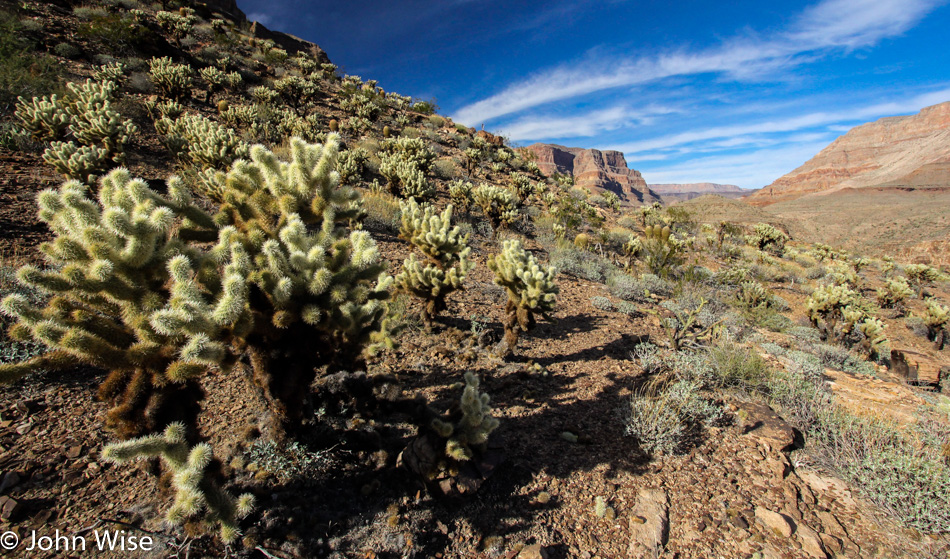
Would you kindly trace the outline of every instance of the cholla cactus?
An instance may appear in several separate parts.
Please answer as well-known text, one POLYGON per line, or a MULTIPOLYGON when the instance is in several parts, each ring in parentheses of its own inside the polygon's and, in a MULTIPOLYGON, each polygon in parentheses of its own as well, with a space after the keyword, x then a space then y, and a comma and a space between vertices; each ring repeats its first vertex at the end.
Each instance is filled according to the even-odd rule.
POLYGON ((687 250, 685 243, 673 236, 669 226, 661 227, 657 225, 652 226, 648 225, 645 229, 641 244, 642 248, 641 252, 644 263, 653 274, 663 277, 667 277, 674 272, 684 261, 683 253, 687 250))
POLYGON ((186 156, 191 162, 204 168, 219 168, 227 166, 236 159, 247 155, 247 145, 241 141, 232 129, 225 127, 199 115, 186 115, 175 120, 164 118, 156 122, 156 129, 165 136, 166 143, 172 151, 186 156))
POLYGON ((883 322, 877 318, 867 317, 859 324, 858 329, 863 335, 863 339, 861 342, 861 348, 865 351, 869 358, 878 358, 885 353, 885 349, 888 344, 888 340, 884 332, 885 327, 883 322))
POLYGON ((415 255, 411 255, 403 264, 403 270, 395 279, 396 288, 415 294, 427 301, 423 316, 427 326, 442 311, 446 309, 445 299, 451 293, 462 288, 464 280, 475 264, 467 258, 471 249, 467 246, 468 236, 462 235, 458 226, 451 227, 452 209, 451 204, 439 215, 430 205, 421 206, 412 200, 400 203, 402 223, 400 237, 408 241, 428 258, 426 264, 415 259, 415 255))
POLYGON ((42 157, 44 161, 52 166, 58 172, 67 178, 81 181, 88 184, 94 176, 109 168, 112 162, 109 151, 104 148, 97 147, 79 146, 73 142, 52 142, 49 148, 45 150, 42 157))
POLYGON ((512 173, 510 176, 511 183, 520 200, 523 202, 535 193, 535 189, 534 184, 529 177, 521 173, 512 173))
POLYGON ((789 239, 788 235, 776 228, 766 223, 760 223, 754 226, 752 234, 747 237, 747 241, 753 246, 763 251, 768 251, 777 254, 782 254, 785 244, 789 239))
POLYGON ((461 462, 471 460, 474 456, 474 451, 484 451, 490 434, 499 426, 499 421, 490 414, 492 410, 489 405, 490 397, 486 394, 479 391, 479 380, 475 374, 469 372, 465 374, 465 386, 460 400, 461 419, 455 424, 437 419, 433 420, 432 427, 441 437, 448 439, 445 448, 446 455, 453 460, 461 462))
POLYGON ((495 283, 505 288, 508 295, 508 301, 506 305, 505 337, 500 349, 503 355, 507 355, 514 351, 521 333, 532 329, 536 324, 535 314, 539 314, 546 319, 551 320, 550 315, 554 309, 559 288, 554 280, 557 271, 553 268, 541 266, 533 256, 525 251, 518 240, 506 240, 501 253, 488 258, 487 265, 495 275, 495 283))
POLYGON ((602 195, 604 199, 607 206, 615 211, 620 211, 620 199, 618 195, 612 191, 605 190, 602 195))
POLYGON ((182 99, 190 96, 193 71, 189 65, 173 63, 172 59, 168 57, 153 58, 149 61, 150 71, 150 76, 153 82, 165 96, 175 99, 182 99))
POLYGON ((221 70, 213 66, 209 66, 199 70, 199 74, 202 80, 204 81, 208 88, 206 101, 210 102, 214 95, 216 93, 222 90, 226 82, 226 74, 221 70))
POLYGON ((254 497, 248 493, 235 498, 220 487, 212 472, 213 451, 206 442, 191 446, 186 439, 186 427, 180 423, 173 423, 167 427, 162 435, 153 435, 106 446, 103 451, 103 458, 111 462, 122 463, 139 458, 159 457, 172 474, 172 485, 175 491, 175 502, 166 515, 166 522, 175 525, 182 525, 188 520, 200 518, 209 525, 220 525, 221 539, 226 543, 232 543, 239 534, 238 521, 248 515, 254 508, 254 497))
POLYGON ((434 191, 434 187, 428 185, 425 176, 434 162, 435 156, 424 140, 416 138, 399 138, 382 141, 380 152, 380 173, 387 179, 391 192, 395 195, 401 195, 419 200, 429 197, 434 191))
POLYGON ((366 231, 347 233, 345 225, 359 214, 357 191, 339 187, 336 173, 337 137, 322 146, 291 140, 291 162, 282 162, 260 145, 251 149, 251 161, 237 161, 229 172, 213 174, 207 193, 222 205, 214 219, 199 208, 178 178, 168 180, 168 197, 161 196, 120 168, 102 179, 97 201, 90 200, 86 188, 75 180, 40 195, 41 215, 57 237, 42 248, 55 267, 50 272, 27 266, 19 273, 20 281, 53 295, 45 308, 39 309, 12 295, 3 302, 4 312, 20 319, 14 333, 21 339, 43 342, 54 351, 35 361, 0 366, 0 378, 10 381, 34 369, 85 362, 111 370, 99 393, 115 402, 107 422, 124 438, 153 432, 176 420, 193 426, 200 396, 199 378, 210 367, 227 368, 243 355, 249 356, 255 380, 271 404, 275 429, 290 428, 298 422, 307 391, 318 367, 353 367, 367 347, 390 341, 385 333, 386 300, 393 280, 384 274, 378 250, 366 231))
POLYGON ((193 15, 184 15, 180 13, 163 11, 158 11, 155 16, 156 20, 160 27, 173 37, 176 41, 176 43, 180 43, 181 39, 190 33, 198 18, 193 15))
POLYGON ((362 176, 365 165, 369 158, 369 154, 364 148, 351 148, 351 149, 341 152, 338 167, 341 184, 352 184, 358 181, 362 176))
POLYGON ((71 83, 67 85, 70 92, 70 103, 65 107, 70 119, 69 131, 76 140, 87 146, 101 146, 116 163, 121 162, 125 144, 129 142, 138 129, 134 124, 112 109, 111 102, 116 86, 114 82, 108 81, 98 82, 91 80, 81 83, 71 83))
POLYGON ((125 65, 119 62, 115 62, 99 67, 94 74, 94 80, 101 82, 109 82, 118 85, 124 78, 126 68, 125 65))
POLYGON ((927 301, 927 308, 923 318, 924 322, 928 329, 928 338, 935 343, 937 351, 942 350, 946 340, 948 331, 948 325, 950 325, 950 307, 939 304, 936 300, 931 299, 927 301))
POLYGON ((913 295, 912 289, 903 278, 895 278, 885 280, 885 285, 881 288, 877 289, 876 293, 878 302, 882 308, 902 308, 904 300, 913 295))
POLYGON ((472 202, 472 192, 474 187, 472 183, 458 179, 449 183, 449 193, 452 204, 460 209, 468 215, 472 202))
POLYGON ((263 105, 272 105, 281 96, 278 92, 266 86, 258 86, 251 89, 250 92, 252 99, 256 102, 263 105))
POLYGON ((924 287, 929 284, 943 279, 943 275, 937 269, 925 264, 911 264, 904 267, 904 272, 911 284, 916 287, 918 297, 922 297, 924 287))
POLYGON ((755 281, 744 281, 739 284, 738 297, 740 303, 744 308, 752 309, 768 307, 772 300, 772 295, 763 285, 755 281))
POLYGON ((516 221, 519 215, 516 197, 508 189, 488 184, 481 184, 472 191, 472 197, 474 202, 490 222, 494 232, 502 225, 509 225, 516 221))
POLYGON ((273 86, 274 90, 286 101, 294 107, 306 106, 318 92, 317 86, 309 80, 298 76, 291 75, 274 81, 273 86))
POLYGON ((30 102, 19 96, 15 113, 25 130, 29 132, 35 140, 56 140, 61 139, 65 136, 69 123, 69 116, 66 111, 66 104, 54 94, 49 97, 34 97, 30 102))
POLYGON ((860 273, 862 269, 863 269, 871 264, 871 260, 867 258, 863 257, 855 257, 850 260, 850 263, 856 273, 860 273))
POLYGON ((814 326, 820 331, 821 339, 839 341, 852 332, 857 323, 867 318, 867 312, 863 307, 858 293, 843 285, 823 285, 816 289, 806 302, 806 308, 809 318, 814 326))

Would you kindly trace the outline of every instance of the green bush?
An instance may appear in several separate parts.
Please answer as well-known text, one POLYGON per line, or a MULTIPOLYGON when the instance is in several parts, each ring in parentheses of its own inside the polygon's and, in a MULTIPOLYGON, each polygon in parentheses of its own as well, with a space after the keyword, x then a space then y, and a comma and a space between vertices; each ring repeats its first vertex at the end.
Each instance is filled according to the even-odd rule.
POLYGON ((44 54, 37 52, 35 43, 25 31, 21 22, 10 12, 0 9, 0 107, 7 107, 19 97, 31 98, 35 96, 47 95, 54 92, 60 84, 61 69, 55 59, 44 54))

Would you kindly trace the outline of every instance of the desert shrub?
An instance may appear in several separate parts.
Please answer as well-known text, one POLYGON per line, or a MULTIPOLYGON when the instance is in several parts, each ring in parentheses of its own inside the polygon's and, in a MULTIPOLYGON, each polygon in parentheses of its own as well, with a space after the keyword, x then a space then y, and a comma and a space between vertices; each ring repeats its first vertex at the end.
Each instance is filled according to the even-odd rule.
POLYGON ((699 425, 711 425, 721 417, 722 411, 712 403, 699 395, 698 391, 700 387, 696 384, 680 380, 666 387, 657 395, 651 396, 642 393, 632 396, 625 423, 625 433, 635 438, 642 449, 650 454, 669 454, 682 450, 691 432, 699 425))
POLYGON ((29 34, 25 33, 23 23, 8 11, 0 8, 0 107, 7 106, 15 101, 19 97, 31 98, 38 95, 48 95, 58 86, 60 73, 59 65, 52 57, 36 52, 36 46, 29 34))
POLYGON ((363 199, 363 209, 366 215, 364 219, 364 223, 367 228, 379 231, 383 231, 393 234, 399 232, 401 221, 401 212, 398 200, 390 194, 385 192, 368 192, 363 199))
POLYGON ((432 170, 435 176, 444 180, 450 180, 455 179, 458 175, 458 169, 454 160, 450 158, 439 158, 433 165, 432 170))
POLYGON ((590 301, 592 306, 597 309, 605 311, 610 311, 614 310, 614 306, 608 298, 601 296, 592 297, 590 301))
POLYGON ((81 52, 79 48, 69 43, 58 43, 53 49, 54 54, 63 58, 71 59, 75 59, 81 56, 81 52))
POLYGON ((411 105, 411 109, 416 112, 429 115, 433 114, 438 110, 438 106, 434 99, 432 100, 424 101, 420 101, 416 102, 411 105))
POLYGON ((608 276, 617 271, 616 267, 608 260, 595 254, 587 253, 574 247, 568 246, 555 249, 551 254, 551 264, 561 272, 596 282, 603 282, 608 276))
POLYGON ((135 51, 148 42, 151 34, 150 30, 139 22, 132 14, 119 12, 115 13, 93 11, 77 28, 77 34, 84 39, 97 43, 97 49, 115 54, 130 53, 135 51))
POLYGON ((663 306, 669 313, 665 315, 656 311, 646 311, 657 316, 671 346, 674 351, 679 351, 683 349, 697 349, 707 344, 717 336, 720 329, 721 321, 710 323, 703 319, 703 311, 708 301, 700 297, 698 304, 682 304, 671 301, 665 301, 663 306))
POLYGON ((608 276, 607 285, 611 294, 626 301, 651 302, 652 296, 667 297, 673 294, 675 285, 670 282, 652 274, 642 274, 638 279, 626 274, 617 272, 608 276))

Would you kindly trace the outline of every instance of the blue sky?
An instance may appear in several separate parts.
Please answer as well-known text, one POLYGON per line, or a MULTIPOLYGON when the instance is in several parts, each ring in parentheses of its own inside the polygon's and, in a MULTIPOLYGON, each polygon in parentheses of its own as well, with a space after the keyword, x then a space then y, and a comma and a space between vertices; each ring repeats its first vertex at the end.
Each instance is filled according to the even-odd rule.
POLYGON ((823 0, 807 2, 562 0, 530 1, 475 0, 330 2, 297 0, 237 0, 250 18, 317 43, 347 73, 377 80, 384 89, 427 99, 435 98, 442 112, 463 123, 506 135, 517 146, 537 141, 623 151, 630 166, 641 171, 648 182, 718 182, 753 188, 763 186, 803 163, 852 126, 887 116, 914 113, 927 106, 950 100, 950 0, 823 0))

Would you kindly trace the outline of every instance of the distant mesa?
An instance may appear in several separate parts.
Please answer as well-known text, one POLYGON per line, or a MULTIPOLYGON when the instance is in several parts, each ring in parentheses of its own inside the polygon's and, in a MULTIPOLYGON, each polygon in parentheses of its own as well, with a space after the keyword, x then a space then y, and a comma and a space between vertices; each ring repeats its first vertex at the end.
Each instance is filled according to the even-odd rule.
POLYGON ((573 176, 576 186, 587 189, 593 194, 599 194, 608 190, 617 194, 623 205, 636 205, 661 201, 660 196, 650 189, 638 171, 628 168, 623 153, 611 150, 601 151, 594 149, 574 148, 551 144, 535 143, 526 148, 537 155, 537 163, 542 172, 548 176, 558 173, 573 176))
POLYGON ((888 187, 901 187, 917 189, 950 187, 950 101, 922 109, 917 115, 888 117, 855 127, 829 145, 806 163, 775 181, 747 199, 750 204, 764 205, 791 200, 807 195, 833 193, 847 188, 888 187))
POLYGON ((712 194, 732 199, 738 199, 752 194, 755 190, 743 189, 735 185, 726 185, 704 182, 702 183, 674 184, 650 184, 649 188, 661 197, 664 203, 672 203, 694 199, 708 194, 712 194))

